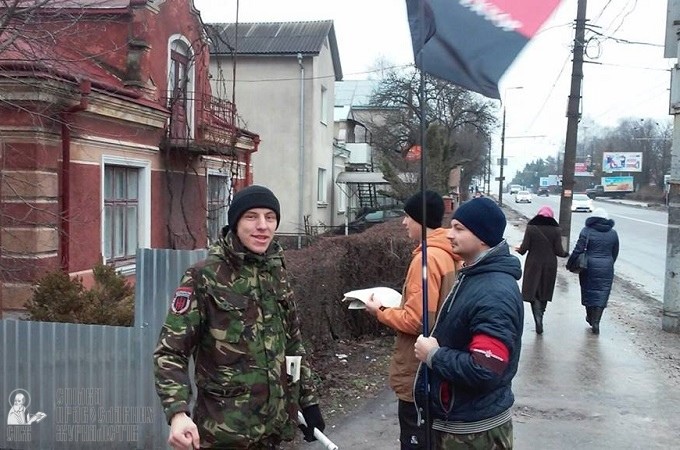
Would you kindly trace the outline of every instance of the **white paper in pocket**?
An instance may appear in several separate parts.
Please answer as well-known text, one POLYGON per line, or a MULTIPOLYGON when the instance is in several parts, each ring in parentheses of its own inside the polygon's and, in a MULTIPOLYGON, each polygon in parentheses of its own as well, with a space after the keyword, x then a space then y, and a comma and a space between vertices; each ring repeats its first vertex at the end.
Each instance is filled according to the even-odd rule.
POLYGON ((300 376, 301 356, 286 356, 286 373, 292 377, 292 382, 296 382, 300 380, 300 376))

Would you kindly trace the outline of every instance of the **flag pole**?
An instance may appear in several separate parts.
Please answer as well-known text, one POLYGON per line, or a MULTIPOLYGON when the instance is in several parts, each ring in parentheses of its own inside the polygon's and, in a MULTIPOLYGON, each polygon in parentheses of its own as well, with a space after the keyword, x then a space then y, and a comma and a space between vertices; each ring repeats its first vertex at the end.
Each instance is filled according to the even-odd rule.
MULTIPOLYGON (((423 68, 423 54, 420 53, 421 60, 419 65, 420 79, 419 93, 420 113, 420 141, 421 145, 420 160, 420 184, 422 208, 422 215, 423 219, 427 217, 426 198, 425 192, 426 188, 426 100, 425 88, 426 78, 423 68)), ((430 332, 429 323, 428 281, 427 266, 427 229, 424 222, 421 227, 422 283, 422 332, 423 336, 428 337, 430 332)), ((431 435, 430 392, 429 373, 429 368, 427 364, 423 364, 423 375, 425 386, 425 395, 426 401, 424 408, 425 446, 426 450, 432 450, 431 435)), ((420 18, 421 24, 425 24, 425 13, 424 2, 420 1, 420 18)), ((419 35, 421 49, 425 43, 424 25, 419 35)))

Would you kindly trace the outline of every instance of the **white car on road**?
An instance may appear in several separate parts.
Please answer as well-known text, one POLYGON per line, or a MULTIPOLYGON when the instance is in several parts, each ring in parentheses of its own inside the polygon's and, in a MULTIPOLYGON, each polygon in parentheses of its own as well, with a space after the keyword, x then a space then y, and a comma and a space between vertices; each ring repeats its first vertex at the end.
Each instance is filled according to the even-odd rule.
POLYGON ((585 194, 574 194, 572 199, 571 212, 586 212, 590 213, 593 209, 593 201, 585 194))
POLYGON ((532 203, 532 194, 528 191, 520 191, 515 194, 515 203, 524 203, 524 202, 528 203, 532 203))

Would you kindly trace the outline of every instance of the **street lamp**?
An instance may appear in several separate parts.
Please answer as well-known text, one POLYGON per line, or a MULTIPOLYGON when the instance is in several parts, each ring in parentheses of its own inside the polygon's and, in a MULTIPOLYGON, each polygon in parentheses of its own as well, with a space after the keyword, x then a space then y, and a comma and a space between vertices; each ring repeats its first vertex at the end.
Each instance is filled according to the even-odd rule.
MULTIPOLYGON (((506 121, 506 109, 504 101, 503 103, 503 111, 502 126, 501 145, 500 166, 499 181, 498 205, 503 206, 502 199, 504 177, 503 175, 504 159, 504 145, 505 141, 506 121)), ((523 86, 515 86, 513 87, 509 87, 504 90, 503 100, 505 99, 508 90, 519 89, 523 89, 523 86)))

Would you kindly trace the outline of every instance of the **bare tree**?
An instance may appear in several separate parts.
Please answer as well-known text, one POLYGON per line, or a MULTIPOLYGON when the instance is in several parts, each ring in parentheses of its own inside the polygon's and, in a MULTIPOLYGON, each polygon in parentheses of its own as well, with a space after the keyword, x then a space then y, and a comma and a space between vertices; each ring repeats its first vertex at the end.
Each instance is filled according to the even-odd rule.
POLYGON ((473 177, 483 173, 488 152, 488 144, 492 130, 497 124, 495 117, 496 107, 481 97, 461 88, 439 80, 427 78, 424 87, 426 102, 421 106, 419 95, 420 74, 410 69, 405 71, 391 70, 386 72, 371 100, 371 107, 375 108, 370 123, 374 146, 378 153, 380 167, 398 197, 402 200, 419 188, 418 162, 407 157, 412 147, 421 145, 420 120, 424 118, 427 132, 426 137, 427 183, 429 187, 442 193, 449 193, 448 179, 451 170, 458 166, 463 168, 463 182, 466 186, 473 177), (414 174, 411 180, 405 179, 404 173, 414 174))

